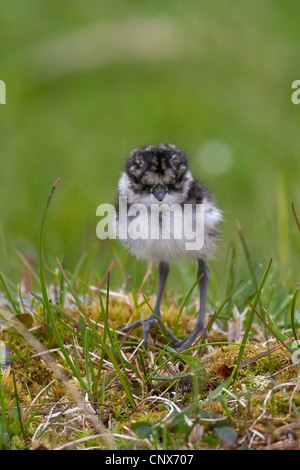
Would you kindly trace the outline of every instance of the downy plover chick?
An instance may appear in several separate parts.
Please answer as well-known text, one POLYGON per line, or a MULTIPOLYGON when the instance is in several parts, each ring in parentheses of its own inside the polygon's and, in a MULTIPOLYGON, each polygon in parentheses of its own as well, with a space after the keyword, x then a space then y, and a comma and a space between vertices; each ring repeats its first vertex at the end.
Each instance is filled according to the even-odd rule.
POLYGON ((187 350, 205 329, 205 315, 206 295, 209 278, 209 270, 205 260, 213 254, 218 238, 221 213, 205 187, 193 177, 189 169, 186 155, 179 149, 171 144, 160 144, 155 146, 150 145, 133 150, 127 158, 125 169, 119 181, 119 198, 116 205, 117 221, 117 233, 120 240, 138 259, 158 262, 159 276, 157 299, 152 314, 144 320, 140 320, 122 329, 124 333, 143 325, 143 345, 146 347, 150 328, 158 323, 168 335, 171 341, 179 351, 187 350), (169 262, 188 257, 197 261, 200 297, 199 311, 196 325, 194 329, 187 337, 182 340, 177 339, 170 331, 166 329, 161 321, 160 307, 163 293, 169 270, 169 262))

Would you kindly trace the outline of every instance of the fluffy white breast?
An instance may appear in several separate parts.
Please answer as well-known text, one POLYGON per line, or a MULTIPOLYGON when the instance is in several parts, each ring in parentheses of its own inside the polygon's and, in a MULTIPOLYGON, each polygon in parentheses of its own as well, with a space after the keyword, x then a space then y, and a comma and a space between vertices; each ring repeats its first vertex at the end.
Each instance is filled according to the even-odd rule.
POLYGON ((119 194, 126 197, 130 206, 125 217, 119 214, 117 233, 127 233, 127 239, 119 239, 137 258, 156 261, 169 261, 184 258, 208 258, 213 254, 217 240, 218 226, 222 216, 220 211, 211 200, 204 199, 202 217, 196 215, 195 205, 182 205, 186 198, 192 177, 189 173, 184 193, 167 193, 160 204, 152 193, 139 195, 132 191, 128 176, 123 172, 119 182, 119 194), (195 249, 191 249, 193 240, 190 233, 194 233, 194 243, 195 249))

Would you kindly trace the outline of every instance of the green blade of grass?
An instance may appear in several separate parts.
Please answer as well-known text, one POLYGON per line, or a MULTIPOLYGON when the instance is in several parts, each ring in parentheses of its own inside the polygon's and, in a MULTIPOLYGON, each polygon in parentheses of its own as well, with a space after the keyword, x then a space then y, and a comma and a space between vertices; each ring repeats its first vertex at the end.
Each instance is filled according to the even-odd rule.
MULTIPOLYGON (((242 359, 243 354, 251 328, 254 317, 254 313, 251 309, 250 315, 248 316, 242 341, 242 345, 240 348, 236 363, 236 370, 235 368, 232 375, 232 379, 234 379, 237 373, 239 365, 242 359)), ((257 288, 257 290, 254 302, 254 306, 255 308, 258 302, 259 302, 260 294, 262 290, 266 280, 271 267, 272 261, 272 259, 270 259, 259 288, 257 288)))
POLYGON ((112 363, 118 376, 123 388, 130 403, 133 408, 137 407, 136 406, 133 396, 130 384, 128 386, 128 383, 127 374, 125 374, 126 378, 124 378, 123 374, 119 366, 114 353, 113 352, 106 344, 101 341, 101 345, 104 350, 105 353, 108 357, 112 363))
POLYGON ((89 331, 88 327, 86 327, 84 335, 84 339, 83 348, 85 360, 85 366, 87 385, 90 390, 91 387, 91 380, 90 371, 89 352, 89 331))
POLYGON ((79 309, 83 315, 85 319, 86 319, 88 324, 90 323, 90 320, 81 302, 79 297, 75 291, 72 285, 63 268, 63 267, 58 258, 56 258, 60 270, 74 299, 79 309))
POLYGON ((295 208, 293 202, 292 204, 292 208, 294 217, 299 231, 300 233, 300 222, 297 216, 295 208))
POLYGON ((234 291, 235 277, 235 268, 234 270, 236 259, 236 249, 234 244, 231 244, 228 257, 227 266, 226 273, 227 271, 227 284, 226 289, 227 297, 229 298, 227 306, 227 310, 226 315, 229 316, 232 302, 232 295, 229 294, 234 291))
MULTIPOLYGON (((127 375, 126 366, 138 374, 138 370, 127 361, 126 361, 121 352, 116 334, 113 335, 108 324, 109 292, 110 274, 108 271, 107 280, 106 309, 104 306, 100 291, 99 294, 99 299, 102 317, 104 322, 104 326, 103 339, 98 334, 98 340, 102 350, 99 366, 98 367, 97 380, 100 378, 104 356, 107 355, 112 363, 128 399, 132 407, 135 408, 136 406, 129 381, 127 375), (106 344, 106 336, 109 339, 111 347, 106 344), (122 370, 120 368, 118 363, 120 363, 122 370)), ((103 388, 106 384, 104 382, 100 392, 102 395, 104 392, 103 388)))
POLYGON ((48 297, 46 285, 44 272, 43 255, 44 234, 45 222, 49 205, 55 190, 60 179, 57 179, 52 187, 49 195, 47 200, 43 215, 40 229, 39 242, 38 252, 39 266, 39 271, 40 281, 43 299, 45 307, 47 314, 51 316, 51 312, 50 305, 48 297))
MULTIPOLYGON (((242 290, 241 287, 242 280, 237 286, 233 288, 233 290, 229 293, 225 299, 220 305, 216 311, 215 313, 216 317, 214 320, 215 322, 216 318, 225 318, 227 320, 228 318, 227 313, 225 317, 223 316, 221 317, 220 314, 227 303, 229 304, 232 299, 234 294, 240 293, 245 287, 244 285, 242 290)), ((209 328, 209 330, 211 329, 212 325, 212 323, 209 328)))
POLYGON ((258 287, 256 278, 253 266, 248 248, 242 229, 238 221, 236 221, 237 228, 244 252, 248 266, 251 276, 253 284, 257 292, 258 287))
POLYGON ((168 332, 167 328, 164 323, 162 319, 154 310, 145 296, 144 294, 143 296, 145 301, 150 310, 156 318, 158 322, 157 323, 163 334, 167 337, 168 337, 168 332))
POLYGON ((166 360, 161 363, 160 364, 161 357, 162 359, 166 351, 170 352, 173 358, 176 354, 178 353, 167 345, 166 344, 163 348, 158 351, 158 355, 149 370, 145 376, 145 382, 147 383, 151 380, 155 373, 159 370, 165 365, 169 362, 169 359, 166 360), (160 363, 159 367, 156 365, 160 363))
POLYGON ((174 335, 176 335, 178 328, 179 321, 182 314, 184 308, 187 303, 188 300, 194 290, 196 286, 199 282, 203 276, 203 274, 201 274, 201 275, 194 283, 188 292, 182 304, 174 325, 174 335))
POLYGON ((291 304, 291 326, 295 341, 296 340, 298 339, 296 328, 295 319, 295 308, 297 297, 299 293, 299 289, 297 289, 294 294, 291 304))
MULTIPOLYGON (((128 361, 126 361, 121 351, 116 332, 114 330, 116 349, 118 353, 121 365, 123 372, 124 381, 126 384, 126 388, 124 388, 125 392, 126 392, 127 396, 131 395, 131 400, 129 401, 134 403, 133 407, 135 408, 136 407, 134 399, 132 392, 132 387, 129 380, 126 369, 126 366, 128 366, 128 361)), ((139 373, 138 376, 140 375, 139 373)))
POLYGON ((232 380, 230 376, 228 379, 227 379, 223 382, 209 394, 207 399, 209 400, 213 400, 217 398, 221 395, 223 394, 224 388, 228 388, 232 380))
MULTIPOLYGON (((59 304, 62 309, 64 305, 65 293, 65 288, 64 279, 61 269, 59 272, 59 304)), ((62 258, 62 262, 61 263, 63 267, 64 265, 64 255, 62 258)))
MULTIPOLYGON (((271 267, 272 263, 272 257, 270 260, 263 276, 260 286, 258 286, 257 282, 252 265, 250 255, 240 226, 238 223, 238 228, 244 250, 253 282, 256 287, 256 293, 254 301, 254 309, 260 300, 260 295, 265 283, 271 267)), ((250 315, 248 316, 242 341, 242 345, 240 348, 236 363, 236 366, 233 371, 230 378, 231 379, 229 383, 234 379, 237 373, 239 365, 242 359, 243 354, 251 328, 254 317, 254 311, 251 309, 250 315)))
POLYGON ((82 378, 79 370, 77 370, 72 361, 68 352, 65 347, 59 332, 51 309, 50 304, 48 297, 46 284, 44 272, 43 255, 43 249, 44 233, 45 223, 46 217, 50 202, 59 181, 58 178, 51 189, 50 194, 47 200, 45 209, 43 214, 42 221, 40 229, 39 244, 38 256, 39 262, 39 267, 40 281, 44 306, 47 314, 47 318, 60 349, 61 350, 68 365, 78 380, 81 386, 84 390, 88 388, 86 383, 82 378))
POLYGON ((13 309, 16 314, 19 314, 20 312, 15 303, 13 299, 1 273, 0 274, 0 281, 3 287, 8 299, 11 304, 13 309))
MULTIPOLYGON (((61 265, 61 264, 57 258, 58 265, 61 270, 65 280, 73 296, 76 303, 84 318, 88 325, 94 333, 96 337, 98 342, 102 348, 103 353, 107 354, 114 365, 118 374, 120 380, 128 398, 132 406, 135 407, 135 404, 130 388, 128 388, 125 380, 123 380, 122 374, 116 360, 116 356, 120 359, 119 353, 114 350, 113 344, 114 344, 109 327, 108 326, 106 312, 104 315, 105 321, 107 326, 106 330, 109 337, 111 343, 112 349, 107 346, 104 341, 99 335, 96 330, 95 327, 88 316, 79 298, 61 265)), ((135 370, 135 368, 131 365, 129 366, 135 370)), ((107 310, 108 308, 108 299, 107 301, 107 310)), ((103 313, 106 311, 103 307, 103 313)))
POLYGON ((271 326, 268 321, 267 323, 264 319, 258 312, 254 306, 249 300, 245 295, 245 299, 250 306, 252 310, 269 330, 280 343, 292 354, 295 351, 289 347, 286 343, 286 341, 290 338, 288 338, 284 335, 276 328, 274 324, 271 326))
POLYGON ((288 338, 288 336, 281 332, 277 327, 274 321, 270 315, 267 309, 267 307, 263 308, 267 318, 267 321, 264 323, 267 328, 269 326, 268 330, 272 332, 279 341, 283 342, 287 340, 288 338))

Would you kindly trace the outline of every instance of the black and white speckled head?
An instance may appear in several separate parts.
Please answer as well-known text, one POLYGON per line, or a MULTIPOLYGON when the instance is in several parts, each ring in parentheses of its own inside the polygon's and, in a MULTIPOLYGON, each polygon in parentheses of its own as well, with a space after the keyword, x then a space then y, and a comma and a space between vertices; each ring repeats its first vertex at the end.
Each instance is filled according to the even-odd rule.
POLYGON ((178 148, 171 144, 148 145, 133 150, 127 158, 125 169, 119 180, 119 197, 116 203, 116 213, 123 233, 128 233, 127 217, 120 217, 120 196, 126 198, 127 206, 127 213, 130 223, 135 220, 142 236, 138 237, 124 237, 122 242, 138 258, 150 260, 168 261, 185 257, 205 259, 211 256, 214 251, 219 231, 219 226, 222 216, 219 210, 206 187, 192 176, 188 168, 187 156, 178 148), (164 239, 160 237, 152 237, 152 227, 162 227, 160 217, 158 222, 152 214, 153 206, 161 211, 160 215, 169 214, 168 205, 174 216, 170 218, 172 238, 164 239), (190 237, 185 237, 186 229, 191 229, 193 233, 198 235, 204 232, 204 247, 193 250, 186 250, 186 242, 189 243, 190 237), (197 220, 196 209, 199 204, 203 204, 204 214, 204 220, 197 220), (132 212, 130 206, 143 205, 148 208, 146 212, 136 207, 132 212), (183 228, 181 236, 177 236, 179 227, 183 228), (177 219, 176 225, 171 225, 177 219), (187 218, 182 216, 188 214, 187 218))
POLYGON ((187 193, 191 177, 188 167, 188 163, 186 155, 179 149, 171 144, 160 144, 156 146, 151 145, 135 149, 131 153, 127 159, 126 164, 125 172, 121 178, 119 188, 121 193, 131 196, 132 201, 138 198, 154 203, 163 201, 169 203, 180 202, 187 193))

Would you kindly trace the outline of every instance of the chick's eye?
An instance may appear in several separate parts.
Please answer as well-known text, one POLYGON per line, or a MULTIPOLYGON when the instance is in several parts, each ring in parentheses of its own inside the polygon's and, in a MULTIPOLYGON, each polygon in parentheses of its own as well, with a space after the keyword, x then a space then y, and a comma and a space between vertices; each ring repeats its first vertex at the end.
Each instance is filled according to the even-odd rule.
POLYGON ((143 185, 143 190, 149 192, 151 191, 151 186, 149 185, 143 185))
POLYGON ((131 177, 133 182, 136 184, 140 183, 140 182, 139 178, 133 175, 131 177))

